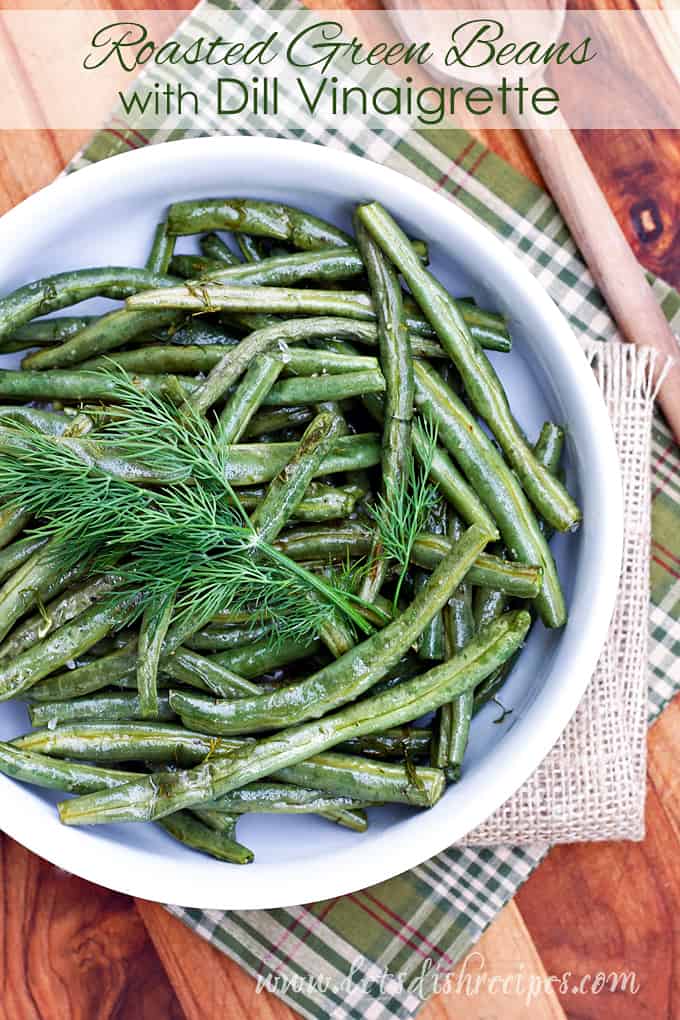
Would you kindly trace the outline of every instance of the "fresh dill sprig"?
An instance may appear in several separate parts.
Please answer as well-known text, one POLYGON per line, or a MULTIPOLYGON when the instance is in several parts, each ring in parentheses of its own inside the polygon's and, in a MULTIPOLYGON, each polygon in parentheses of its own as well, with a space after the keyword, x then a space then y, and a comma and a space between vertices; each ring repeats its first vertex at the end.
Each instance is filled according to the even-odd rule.
POLYGON ((186 396, 176 377, 170 377, 161 394, 146 391, 136 385, 134 379, 113 362, 106 375, 115 381, 114 393, 121 406, 117 415, 106 419, 100 441, 125 459, 151 466, 162 476, 190 479, 193 484, 224 496, 225 491, 243 519, 249 520, 235 492, 226 480, 228 444, 224 442, 220 420, 214 426, 186 400, 186 396))
POLYGON ((41 519, 35 530, 59 542, 65 559, 75 561, 97 550, 96 570, 105 571, 114 563, 124 583, 113 598, 135 591, 144 593, 134 613, 138 616, 150 601, 160 602, 176 594, 173 622, 188 617, 206 622, 216 613, 245 611, 273 620, 276 639, 316 635, 330 613, 338 613, 351 628, 367 632, 371 629, 360 611, 360 601, 352 592, 305 569, 259 538, 226 475, 228 450, 218 430, 174 393, 160 395, 143 392, 125 372, 115 371, 116 397, 121 406, 112 420, 107 417, 88 441, 79 444, 43 434, 24 423, 0 422, 6 441, 0 444, 0 499, 14 500, 41 519), (176 483, 153 489, 142 487, 105 471, 106 457, 133 461, 176 483))
POLYGON ((423 420, 423 428, 427 441, 424 454, 416 465, 413 455, 410 456, 408 470, 403 473, 398 483, 389 494, 378 494, 375 505, 368 509, 378 529, 384 558, 395 563, 399 570, 393 601, 397 605, 402 586, 408 570, 412 550, 418 533, 424 529, 429 515, 439 497, 437 488, 429 479, 437 442, 437 429, 427 420, 423 420))

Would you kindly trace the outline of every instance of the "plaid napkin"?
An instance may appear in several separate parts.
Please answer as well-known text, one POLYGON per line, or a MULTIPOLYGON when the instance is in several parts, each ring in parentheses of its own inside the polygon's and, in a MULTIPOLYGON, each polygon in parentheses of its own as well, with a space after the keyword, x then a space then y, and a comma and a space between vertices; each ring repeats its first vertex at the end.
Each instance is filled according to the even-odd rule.
MULTIPOLYGON (((544 843, 520 847, 452 848, 408 873, 358 893, 322 903, 269 911, 227 912, 169 908, 196 931, 240 963, 264 985, 306 1016, 383 1020, 414 1015, 435 987, 435 971, 450 971, 534 869, 549 847, 544 843)), ((551 198, 465 132, 459 129, 374 131, 349 117, 333 130, 313 118, 290 127, 284 134, 361 154, 429 185, 442 195, 456 201, 499 234, 555 299, 578 335, 585 340, 616 340, 616 330, 551 198)), ((656 416, 652 432, 652 591, 649 657, 649 717, 651 722, 680 687, 680 459, 665 424, 656 416)), ((115 120, 97 134, 69 169, 144 145, 197 134, 254 133, 247 119, 222 121, 208 113, 190 121, 176 120, 150 133, 115 120)), ((252 4, 245 0, 238 7, 249 12, 254 35, 275 27, 277 0, 252 4)), ((680 326, 680 295, 657 279, 652 285, 669 320, 680 326)), ((178 31, 178 36, 196 36, 206 30, 211 4, 201 3, 178 31)), ((207 86, 202 68, 170 72, 195 91, 207 86)))

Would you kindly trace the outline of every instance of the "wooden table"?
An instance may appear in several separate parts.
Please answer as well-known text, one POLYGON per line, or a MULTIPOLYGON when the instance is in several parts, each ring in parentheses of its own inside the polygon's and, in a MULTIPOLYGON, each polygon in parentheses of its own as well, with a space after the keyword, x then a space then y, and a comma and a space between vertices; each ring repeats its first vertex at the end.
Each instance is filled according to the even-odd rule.
MULTIPOLYGON (((680 953, 680 771, 674 766, 680 738, 680 704, 675 702, 652 728, 650 736, 646 841, 640 844, 573 845, 554 849, 478 943, 488 975, 573 973, 570 989, 585 975, 635 970, 641 988, 637 994, 574 994, 549 985, 528 1008, 523 995, 438 996, 421 1011, 422 1020, 512 1020, 516 1018, 588 1020, 660 1020, 680 1016, 680 973, 674 964, 680 953)), ((243 1015, 255 1020, 283 1020, 296 1015, 271 994, 255 994, 255 983, 239 967, 154 904, 109 892, 63 872, 0 836, 0 1020, 220 1020, 243 1015)), ((592 132, 581 135, 580 143, 639 258, 650 269, 680 287, 680 249, 678 229, 680 202, 680 132, 592 132)), ((89 132, 0 132, 0 212, 4 212, 56 176, 90 133, 89 132)), ((517 131, 482 132, 483 142, 535 179, 539 178, 517 131)), ((61 1, 61 7, 136 8, 135 0, 61 1)), ((157 0, 157 7, 186 7, 182 0, 157 0)), ((24 0, 24 6, 45 6, 38 0, 24 0)), ((341 6, 325 0, 316 0, 315 6, 341 6)))

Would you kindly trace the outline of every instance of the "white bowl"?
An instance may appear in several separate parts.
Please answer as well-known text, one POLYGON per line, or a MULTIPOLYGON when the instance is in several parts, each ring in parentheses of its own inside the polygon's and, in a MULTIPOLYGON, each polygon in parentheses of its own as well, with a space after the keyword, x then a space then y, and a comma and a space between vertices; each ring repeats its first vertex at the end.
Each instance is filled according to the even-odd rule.
MULTIPOLYGON (((502 697, 514 711, 503 725, 493 725, 498 709, 488 705, 475 721, 463 777, 429 812, 391 808, 373 809, 368 833, 357 835, 313 817, 249 816, 240 823, 239 836, 255 850, 256 861, 248 867, 229 866, 185 849, 153 825, 118 825, 84 829, 61 827, 54 806, 60 796, 0 777, 0 827, 26 847, 67 870, 104 886, 148 899, 204 908, 267 908, 320 900, 366 887, 415 866, 454 843, 494 812, 535 770, 571 718, 592 673, 605 638, 617 591, 622 537, 622 505, 617 454, 602 396, 577 342, 556 305, 505 245, 461 208, 406 177, 370 161, 319 146, 261 138, 209 138, 151 146, 104 161, 62 179, 27 200, 0 220, 0 277, 3 293, 47 273, 99 264, 143 265, 154 227, 171 201, 201 196, 240 195, 280 200, 303 207, 348 228, 354 202, 379 199, 413 235, 429 240, 434 273, 457 294, 472 294, 482 306, 504 312, 510 319, 514 343, 512 355, 493 355, 519 420, 532 438, 546 418, 569 424, 566 463, 567 483, 584 510, 584 522, 578 534, 557 537, 554 546, 571 614, 565 629, 554 633, 536 626, 502 697)), ((26 713, 21 705, 1 704, 0 738, 7 739, 27 729, 26 713)))

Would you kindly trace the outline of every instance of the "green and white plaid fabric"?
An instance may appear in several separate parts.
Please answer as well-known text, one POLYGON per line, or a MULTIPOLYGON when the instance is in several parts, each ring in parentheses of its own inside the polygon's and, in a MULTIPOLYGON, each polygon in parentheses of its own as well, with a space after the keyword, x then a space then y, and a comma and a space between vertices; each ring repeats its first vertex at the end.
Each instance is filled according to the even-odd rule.
MULTIPOLYGON (((316 904, 269 911, 229 912, 170 908, 176 915, 239 963, 304 1016, 376 1020, 412 1016, 477 939, 538 864, 548 847, 540 846, 450 849, 410 872, 359 893, 316 904)), ((550 197, 465 132, 454 128, 425 132, 398 125, 390 132, 373 131, 349 117, 333 132, 318 119, 310 118, 286 130, 285 135, 358 153, 423 182, 452 201, 456 201, 496 232, 549 292, 581 336, 611 340, 617 333, 602 299, 575 248, 564 223, 550 197)), ((664 422, 657 416, 653 431, 653 525, 649 716, 654 719, 680 687, 680 458, 664 422)), ((93 139, 69 169, 147 144, 181 138, 190 134, 255 133, 247 118, 222 120, 209 114, 146 133, 132 123, 112 122, 93 139)), ((249 13, 254 35, 262 36, 276 25, 277 3, 239 3, 249 13)), ((657 279, 652 284, 668 318, 680 328, 680 295, 657 279)), ((207 29, 211 6, 203 2, 180 28, 178 36, 195 37, 207 29)), ((198 92, 208 87, 202 68, 195 67, 176 74, 179 81, 198 92)))

